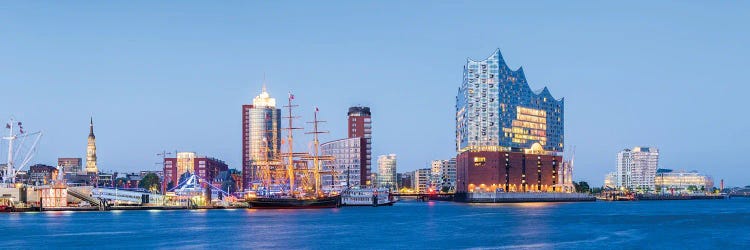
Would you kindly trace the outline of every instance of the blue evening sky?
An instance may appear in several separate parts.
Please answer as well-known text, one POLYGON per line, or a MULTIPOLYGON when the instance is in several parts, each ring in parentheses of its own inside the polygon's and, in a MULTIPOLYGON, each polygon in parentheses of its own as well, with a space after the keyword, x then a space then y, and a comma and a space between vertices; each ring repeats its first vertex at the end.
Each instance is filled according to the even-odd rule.
POLYGON ((555 98, 565 97, 566 149, 576 148, 575 180, 586 180, 600 186, 606 173, 614 170, 617 151, 639 145, 657 146, 661 151, 660 167, 703 171, 731 185, 750 185, 746 143, 749 139, 746 61, 750 56, 749 2, 651 1, 631 3, 549 1, 520 4, 500 1, 365 1, 343 2, 294 1, 252 2, 133 1, 62 3, 58 2, 0 2, 0 116, 4 120, 14 115, 30 131, 45 131, 34 162, 55 165, 57 157, 85 157, 89 115, 94 116, 100 169, 111 171, 157 170, 157 151, 191 151, 225 160, 233 168, 241 168, 241 107, 259 93, 265 71, 269 92, 281 102, 290 90, 295 93, 302 121, 309 121, 315 105, 330 132, 323 140, 345 138, 346 110, 352 104, 372 107, 374 155, 397 153, 399 172, 426 167, 430 160, 454 157, 454 103, 466 58, 484 59, 498 47, 511 68, 523 67, 533 90, 548 86, 555 98))

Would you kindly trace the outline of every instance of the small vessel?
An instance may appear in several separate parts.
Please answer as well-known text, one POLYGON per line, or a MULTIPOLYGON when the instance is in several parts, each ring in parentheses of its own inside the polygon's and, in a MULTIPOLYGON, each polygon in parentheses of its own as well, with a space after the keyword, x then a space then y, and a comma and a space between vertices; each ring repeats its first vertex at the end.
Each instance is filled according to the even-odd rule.
POLYGON ((396 201, 392 195, 389 189, 385 188, 350 188, 343 191, 341 195, 341 205, 344 206, 392 206, 396 201))
MULTIPOLYGON (((313 153, 295 153, 293 149, 293 131, 297 129, 293 125, 293 119, 292 108, 297 106, 291 104, 294 97, 290 92, 288 100, 288 117, 287 137, 285 142, 288 146, 288 152, 282 155, 284 159, 269 159, 268 154, 264 153, 265 159, 258 161, 260 166, 260 186, 257 190, 251 191, 251 195, 245 199, 251 209, 301 209, 324 208, 335 208, 341 205, 340 195, 333 192, 328 193, 323 191, 321 175, 330 173, 321 170, 321 162, 334 159, 330 156, 319 155, 319 145, 318 134, 327 132, 318 131, 318 125, 317 114, 319 110, 316 107, 313 123, 313 131, 305 134, 313 134, 313 153), (311 160, 312 168, 307 167, 311 160)), ((267 152, 268 148, 265 144, 263 150, 267 152)))

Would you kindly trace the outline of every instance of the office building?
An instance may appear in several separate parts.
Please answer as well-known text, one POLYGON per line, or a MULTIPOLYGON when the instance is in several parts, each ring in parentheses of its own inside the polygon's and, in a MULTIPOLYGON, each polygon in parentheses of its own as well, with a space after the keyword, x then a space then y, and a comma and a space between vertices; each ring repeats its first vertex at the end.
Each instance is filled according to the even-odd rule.
POLYGON ((372 183, 375 179, 374 174, 371 170, 372 148, 372 124, 370 108, 368 107, 350 107, 347 114, 348 118, 347 129, 348 138, 362 138, 361 149, 360 151, 362 155, 361 157, 360 176, 360 183, 365 186, 372 185, 372 183))
POLYGON ((319 146, 323 155, 328 155, 333 157, 334 161, 324 161, 322 165, 324 171, 329 171, 333 173, 332 175, 322 175, 323 189, 342 190, 348 187, 359 187, 361 184, 361 164, 363 155, 361 151, 364 140, 360 137, 342 139, 323 143, 319 146))
POLYGON ((397 175, 397 158, 395 154, 390 154, 386 155, 382 155, 378 157, 378 187, 390 188, 390 189, 398 190, 396 177, 397 175))
POLYGON ((228 171, 228 165, 222 161, 214 158, 203 156, 198 156, 193 152, 178 152, 174 158, 164 158, 164 167, 163 171, 164 175, 164 181, 162 182, 163 190, 168 191, 169 188, 179 185, 179 181, 182 176, 187 173, 196 175, 205 181, 212 180, 222 171, 228 171))
POLYGON ((430 184, 431 170, 430 168, 426 168, 422 169, 419 169, 414 171, 412 183, 413 183, 413 190, 416 192, 420 193, 424 193, 428 192, 430 188, 430 184))
POLYGON ((701 174, 696 171, 688 171, 680 170, 674 171, 670 169, 658 169, 657 172, 654 183, 657 192, 666 193, 701 193, 710 192, 714 186, 713 179, 709 176, 701 174))
POLYGON ((281 163, 277 162, 270 163, 279 156, 281 144, 281 120, 280 109, 277 108, 275 98, 271 98, 264 85, 260 94, 254 98, 251 105, 242 105, 242 174, 243 180, 241 186, 248 188, 253 187, 251 183, 259 177, 259 167, 267 163, 270 165, 277 165, 281 163))

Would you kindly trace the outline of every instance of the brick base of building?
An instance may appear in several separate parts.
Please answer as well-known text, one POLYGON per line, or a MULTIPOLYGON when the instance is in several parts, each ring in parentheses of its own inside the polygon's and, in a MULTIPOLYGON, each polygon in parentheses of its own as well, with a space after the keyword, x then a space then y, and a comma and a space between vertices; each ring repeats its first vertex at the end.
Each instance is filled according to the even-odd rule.
POLYGON ((457 193, 486 192, 559 192, 558 179, 563 160, 561 156, 541 154, 530 154, 522 152, 499 152, 481 151, 477 152, 467 151, 457 155, 457 193))

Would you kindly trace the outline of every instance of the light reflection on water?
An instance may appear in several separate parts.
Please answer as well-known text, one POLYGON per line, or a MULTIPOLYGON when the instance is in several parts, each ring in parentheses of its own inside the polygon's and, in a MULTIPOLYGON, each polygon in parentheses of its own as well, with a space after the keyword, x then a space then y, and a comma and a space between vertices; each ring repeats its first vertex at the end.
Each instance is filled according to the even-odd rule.
POLYGON ((750 222, 750 198, 712 201, 616 202, 483 204, 465 204, 446 202, 427 202, 407 201, 398 203, 392 207, 348 207, 336 209, 304 210, 266 210, 244 209, 222 210, 164 210, 89 212, 59 212, 0 214, 0 228, 5 229, 0 237, 4 238, 3 248, 90 248, 113 247, 156 248, 201 248, 214 247, 215 242, 221 242, 221 248, 280 248, 287 249, 310 248, 324 249, 335 248, 490 248, 641 248, 645 246, 656 248, 674 248, 686 245, 699 248, 742 248, 750 243, 750 233, 746 230, 750 222))

